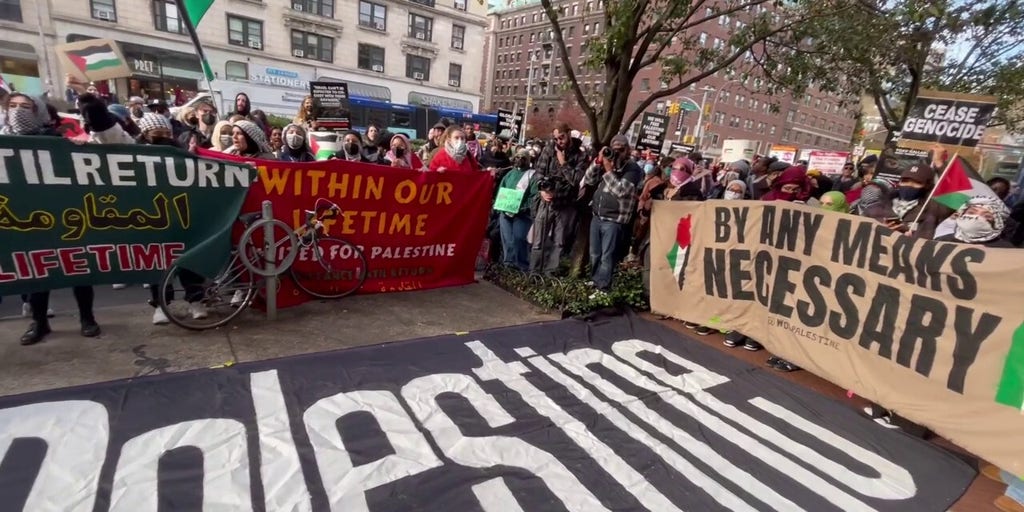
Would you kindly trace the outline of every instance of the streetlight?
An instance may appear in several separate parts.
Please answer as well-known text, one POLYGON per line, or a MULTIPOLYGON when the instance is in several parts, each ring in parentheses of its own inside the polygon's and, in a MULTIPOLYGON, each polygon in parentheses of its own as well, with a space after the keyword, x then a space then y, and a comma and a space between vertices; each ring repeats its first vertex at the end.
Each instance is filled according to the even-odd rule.
POLYGON ((532 89, 534 69, 534 64, 535 60, 532 51, 529 53, 530 61, 529 59, 530 65, 528 75, 526 102, 526 107, 524 111, 519 143, 521 146, 525 144, 525 140, 527 128, 527 122, 530 109, 532 105, 532 89))
POLYGON ((703 119, 706 103, 707 93, 715 91, 715 88, 710 86, 706 86, 700 90, 704 92, 703 93, 697 123, 696 136, 697 138, 696 143, 697 150, 701 150, 703 148, 702 141, 704 133, 703 124, 703 119))

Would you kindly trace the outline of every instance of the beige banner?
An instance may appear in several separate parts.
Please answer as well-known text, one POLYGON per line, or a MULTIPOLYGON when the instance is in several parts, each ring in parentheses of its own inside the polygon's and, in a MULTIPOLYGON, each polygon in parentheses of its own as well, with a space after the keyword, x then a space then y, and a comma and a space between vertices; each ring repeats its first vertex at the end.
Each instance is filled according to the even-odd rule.
POLYGON ((761 342, 770 351, 823 378, 893 410, 1012 473, 1024 476, 1024 310, 1021 305, 1024 276, 1024 251, 914 239, 896 234, 872 220, 788 203, 745 201, 656 202, 651 233, 651 310, 683 320, 737 330, 761 342))

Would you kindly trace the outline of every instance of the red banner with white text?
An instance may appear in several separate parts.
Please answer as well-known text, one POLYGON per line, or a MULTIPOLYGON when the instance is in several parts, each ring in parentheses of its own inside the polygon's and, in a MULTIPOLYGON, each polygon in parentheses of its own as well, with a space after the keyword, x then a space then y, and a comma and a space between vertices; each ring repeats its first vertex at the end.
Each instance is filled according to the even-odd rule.
MULTIPOLYGON (((241 212, 259 212, 264 199, 272 201, 274 217, 297 229, 304 221, 304 212, 314 209, 318 201, 323 199, 339 206, 341 211, 337 218, 324 222, 324 235, 351 242, 361 248, 367 260, 367 278, 359 293, 404 291, 459 285, 473 282, 476 258, 485 234, 492 193, 492 177, 487 173, 425 173, 379 165, 333 160, 302 163, 252 160, 259 172, 258 180, 250 188, 241 212)), ((287 278, 280 280, 279 307, 296 305, 310 299, 287 278)), ((200 150, 200 156, 237 160, 219 153, 200 150)), ((300 250, 295 266, 309 265, 309 256, 300 250)))

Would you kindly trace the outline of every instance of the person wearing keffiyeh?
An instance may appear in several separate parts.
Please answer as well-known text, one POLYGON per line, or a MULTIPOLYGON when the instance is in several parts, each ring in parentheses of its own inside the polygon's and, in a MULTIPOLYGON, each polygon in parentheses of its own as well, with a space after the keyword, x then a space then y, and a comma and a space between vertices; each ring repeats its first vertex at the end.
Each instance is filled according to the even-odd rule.
POLYGON ((419 157, 412 150, 408 138, 403 134, 396 134, 389 140, 389 149, 384 156, 384 160, 380 163, 394 167, 405 168, 420 171, 425 167, 419 157))
POLYGON ((223 151, 228 154, 264 160, 276 160, 277 158, 271 148, 265 132, 259 125, 252 121, 246 120, 237 120, 232 125, 232 146, 223 151))
POLYGON ((995 248, 1010 248, 1015 247, 1002 237, 1010 211, 998 197, 990 196, 977 196, 972 198, 960 208, 954 215, 956 226, 953 233, 935 239, 935 240, 982 245, 995 248))

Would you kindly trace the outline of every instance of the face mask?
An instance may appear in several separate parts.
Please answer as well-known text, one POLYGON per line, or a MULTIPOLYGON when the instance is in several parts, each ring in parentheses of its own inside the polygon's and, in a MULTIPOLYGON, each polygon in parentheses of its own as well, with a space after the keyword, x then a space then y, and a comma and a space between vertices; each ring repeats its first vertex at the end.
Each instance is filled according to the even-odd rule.
POLYGON ((348 143, 344 145, 345 152, 349 155, 356 155, 359 153, 360 149, 359 145, 355 143, 348 143))
POLYGON ((286 135, 286 142, 289 147, 293 149, 298 149, 302 147, 304 142, 304 137, 299 134, 294 133, 286 135))
POLYGON ((175 142, 173 138, 168 137, 164 137, 155 137, 151 138, 150 144, 155 145, 163 145, 174 146, 175 142))
POLYGON ((465 141, 459 140, 455 140, 447 143, 446 148, 451 156, 458 158, 464 157, 466 154, 468 149, 465 141))
POLYGON ((393 151, 394 155, 398 158, 403 158, 405 154, 405 148, 403 147, 395 147, 393 151))
POLYGON ((796 193, 782 192, 780 191, 777 195, 778 199, 784 201, 795 201, 799 195, 796 193))
POLYGON ((956 219, 956 233, 960 239, 971 242, 976 241, 988 241, 993 239, 998 235, 990 222, 982 217, 974 215, 968 216, 961 216, 956 219))
POLYGON ((656 169, 654 165, 650 163, 649 163, 644 166, 644 172, 649 175, 653 173, 656 169))
POLYGON ((726 190, 723 197, 726 200, 735 200, 742 199, 743 195, 741 193, 729 190, 726 190))
POLYGON ((20 108, 9 110, 7 121, 15 134, 29 134, 37 131, 43 126, 35 112, 30 109, 20 108))
POLYGON ((203 124, 209 126, 215 124, 217 120, 217 116, 211 112, 203 115, 202 120, 203 124))
POLYGON ((142 108, 140 107, 135 107, 130 110, 130 112, 132 117, 136 119, 143 117, 144 113, 142 108))
POLYGON ((221 145, 226 148, 232 146, 233 144, 231 135, 220 135, 219 138, 221 145))
POLYGON ((923 195, 924 189, 907 186, 900 186, 898 189, 899 198, 903 200, 908 201, 919 199, 923 195))

